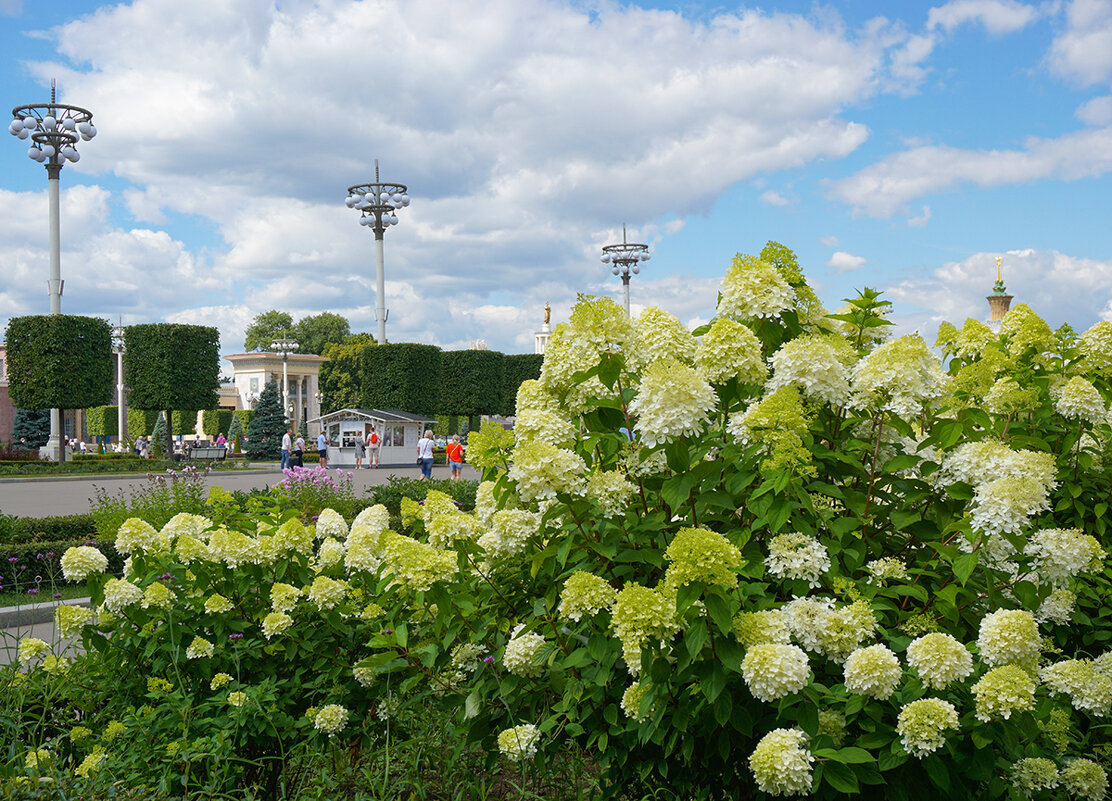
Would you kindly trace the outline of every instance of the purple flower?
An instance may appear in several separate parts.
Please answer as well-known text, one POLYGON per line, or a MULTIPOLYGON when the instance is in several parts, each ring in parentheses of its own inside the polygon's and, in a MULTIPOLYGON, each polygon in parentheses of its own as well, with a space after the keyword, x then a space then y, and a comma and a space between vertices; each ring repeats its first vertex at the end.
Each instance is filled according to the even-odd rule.
POLYGON ((13 556, 8 558, 9 563, 14 563, 18 561, 18 557, 13 556))
POLYGON ((46 558, 50 559, 54 557, 56 553, 52 552, 48 552, 45 554, 46 558))
POLYGON ((493 663, 495 659, 494 656, 488 656, 483 659, 483 662, 489 664, 489 663, 493 663))
POLYGON ((229 639, 231 640, 235 640, 242 639, 244 635, 241 633, 234 633, 229 635, 229 639))
POLYGON ((44 554, 40 553, 36 554, 36 556, 37 559, 41 560, 44 558, 44 554))
POLYGON ((32 595, 36 595, 40 592, 38 588, 32 588, 27 590, 27 594, 32 595))
POLYGON ((394 630, 390 629, 384 629, 379 633, 382 635, 388 635, 394 633, 394 630))
POLYGON ((62 594, 60 593, 54 593, 53 596, 53 598, 57 599, 62 597, 62 594))

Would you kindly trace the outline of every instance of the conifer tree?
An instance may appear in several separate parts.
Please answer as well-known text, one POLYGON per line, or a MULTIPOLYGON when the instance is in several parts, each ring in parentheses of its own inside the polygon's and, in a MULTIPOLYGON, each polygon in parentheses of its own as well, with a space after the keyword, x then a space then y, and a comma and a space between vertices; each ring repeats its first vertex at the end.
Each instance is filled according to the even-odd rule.
POLYGON ((267 383, 260 395, 248 427, 248 439, 245 451, 250 458, 280 459, 280 454, 282 437, 287 428, 280 390, 278 384, 272 381, 267 383))
POLYGON ((159 412, 154 428, 151 435, 151 455, 155 457, 162 455, 164 442, 167 437, 167 430, 166 419, 164 413, 159 412))
POLYGON ((232 453, 239 453, 243 432, 241 420, 239 415, 233 414, 229 428, 228 437, 229 445, 232 453))
POLYGON ((17 409, 14 415, 12 432, 11 436, 13 443, 29 449, 39 448, 46 445, 49 438, 50 420, 50 409, 37 410, 17 409))

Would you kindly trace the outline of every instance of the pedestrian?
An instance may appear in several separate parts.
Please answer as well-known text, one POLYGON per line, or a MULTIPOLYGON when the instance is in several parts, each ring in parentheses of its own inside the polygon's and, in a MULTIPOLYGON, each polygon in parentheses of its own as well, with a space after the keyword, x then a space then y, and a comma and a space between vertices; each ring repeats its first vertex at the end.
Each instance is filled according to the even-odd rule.
POLYGON ((227 441, 223 433, 219 433, 214 444, 218 447, 224 447, 227 441))
POLYGON ((380 443, 379 436, 373 424, 367 438, 367 443, 369 450, 368 468, 372 467, 377 469, 379 466, 379 455, 380 443))
POLYGON ((362 469, 362 463, 366 453, 366 444, 362 434, 355 441, 355 470, 362 469))
POLYGON ((463 461, 463 447, 460 441, 459 435, 455 433, 446 447, 446 459, 451 470, 450 478, 454 481, 461 481, 463 461))
POLYGON ((305 445, 304 438, 299 434, 293 445, 293 450, 290 457, 290 467, 303 467, 303 456, 305 445))
POLYGON ((433 433, 431 429, 427 429, 424 434, 423 438, 419 440, 418 447, 418 463, 420 464, 422 475, 421 480, 423 481, 431 479, 435 444, 433 438, 433 433))
POLYGON ((281 460, 280 469, 285 470, 290 466, 290 455, 292 447, 292 439, 293 429, 291 428, 284 432, 281 442, 281 460))
POLYGON ((327 449, 328 441, 323 430, 317 436, 317 448, 319 455, 319 463, 322 468, 327 468, 327 462, 328 454, 327 449))
POLYGON ((140 438, 140 457, 145 459, 149 457, 150 444, 148 435, 140 438))

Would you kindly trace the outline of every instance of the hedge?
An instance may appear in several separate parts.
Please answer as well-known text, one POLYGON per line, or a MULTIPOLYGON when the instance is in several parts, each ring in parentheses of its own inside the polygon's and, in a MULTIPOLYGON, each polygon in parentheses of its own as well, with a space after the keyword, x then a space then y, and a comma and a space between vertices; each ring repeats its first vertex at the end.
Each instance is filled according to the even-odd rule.
POLYGON ((118 407, 114 405, 93 407, 86 409, 87 432, 91 437, 106 436, 118 436, 118 407))
POLYGON ((39 518, 28 518, 0 514, 0 547, 11 544, 38 541, 50 541, 89 538, 95 536, 95 521, 92 515, 88 513, 62 516, 51 516, 39 518))
POLYGON ((497 413, 506 416, 513 416, 516 412, 516 397, 519 386, 526 380, 539 378, 544 356, 540 354, 517 354, 505 356, 502 363, 503 377, 501 402, 497 413))
POLYGON ((418 415, 431 416, 439 411, 442 351, 437 346, 404 343, 382 345, 363 349, 362 358, 361 406, 368 409, 399 410, 418 415))
POLYGON ((110 328, 106 320, 82 316, 57 314, 26 316, 11 319, 6 329, 7 373, 11 402, 19 409, 70 409, 95 407, 112 400, 113 368, 110 328))
POLYGON ((153 431, 158 417, 159 411, 155 410, 142 410, 129 408, 127 414, 127 419, 128 439, 133 442, 141 436, 149 436, 153 431))
POLYGON ((172 414, 172 435, 192 436, 196 434, 197 420, 197 410, 175 410, 172 414))
POLYGON ((503 364, 504 356, 501 352, 486 350, 460 350, 443 352, 440 377, 439 413, 471 417, 484 414, 496 413, 502 404, 504 377, 503 364))
POLYGON ((222 433, 227 436, 230 430, 234 411, 225 409, 211 409, 202 411, 202 432, 207 437, 214 438, 222 433))

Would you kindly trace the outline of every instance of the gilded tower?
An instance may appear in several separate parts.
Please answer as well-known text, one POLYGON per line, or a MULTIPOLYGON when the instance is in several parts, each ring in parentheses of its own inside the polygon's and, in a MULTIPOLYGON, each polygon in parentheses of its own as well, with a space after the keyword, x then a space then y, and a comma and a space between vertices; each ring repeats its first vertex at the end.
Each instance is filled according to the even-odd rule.
POLYGON ((995 260, 997 268, 997 275, 992 294, 987 297, 990 309, 989 325, 995 330, 999 330, 1000 322, 1008 311, 1013 296, 1008 294, 1002 278, 1001 271, 1002 257, 998 256, 995 260))

